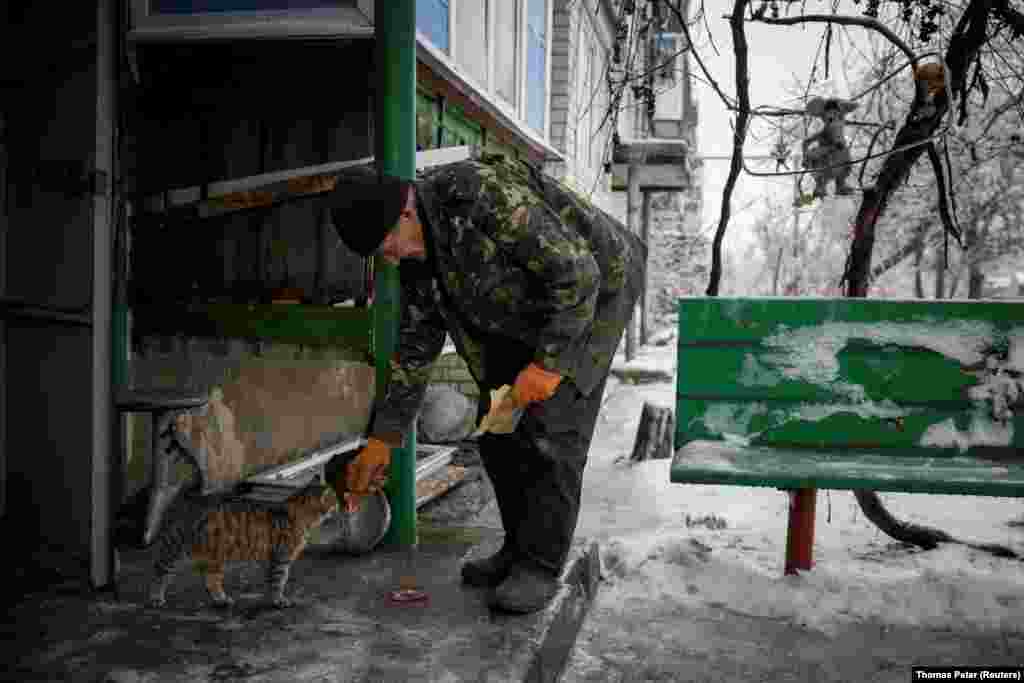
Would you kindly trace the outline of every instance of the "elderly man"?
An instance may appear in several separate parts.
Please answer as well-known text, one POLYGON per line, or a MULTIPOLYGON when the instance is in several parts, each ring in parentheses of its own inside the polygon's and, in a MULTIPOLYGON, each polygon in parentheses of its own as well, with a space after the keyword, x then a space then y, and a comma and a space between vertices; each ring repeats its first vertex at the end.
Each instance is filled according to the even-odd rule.
POLYGON ((492 606, 521 614, 541 609, 554 596, 576 525, 584 467, 610 365, 645 278, 646 245, 619 223, 528 163, 494 157, 478 161, 464 161, 433 168, 411 183, 389 178, 341 183, 328 201, 341 238, 354 252, 399 264, 403 306, 397 352, 391 362, 391 380, 385 395, 379 396, 367 444, 345 468, 344 488, 358 496, 381 484, 392 448, 401 444, 421 405, 433 363, 449 335, 481 388, 480 416, 487 412, 491 390, 506 385, 525 412, 512 434, 483 434, 479 441, 481 458, 494 487, 505 534, 503 548, 494 556, 462 566, 463 581, 469 585, 494 588, 492 606))

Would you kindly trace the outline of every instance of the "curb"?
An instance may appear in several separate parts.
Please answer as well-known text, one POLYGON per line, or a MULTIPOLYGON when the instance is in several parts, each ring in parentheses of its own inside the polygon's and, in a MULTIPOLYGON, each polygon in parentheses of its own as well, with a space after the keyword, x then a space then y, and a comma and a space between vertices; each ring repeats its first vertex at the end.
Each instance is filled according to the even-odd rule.
POLYGON ((562 574, 563 585, 545 612, 543 631, 526 669, 523 683, 557 683, 567 664, 587 612, 596 595, 601 576, 599 548, 597 542, 580 543, 571 553, 562 574))

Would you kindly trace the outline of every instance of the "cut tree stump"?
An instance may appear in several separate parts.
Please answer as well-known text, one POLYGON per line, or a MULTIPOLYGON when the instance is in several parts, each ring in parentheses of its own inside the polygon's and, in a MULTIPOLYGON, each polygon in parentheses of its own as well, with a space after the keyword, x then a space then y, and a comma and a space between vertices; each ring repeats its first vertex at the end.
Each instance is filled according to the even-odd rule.
POLYGON ((673 457, 673 445, 674 419, 672 408, 661 407, 645 402, 643 407, 633 452, 629 460, 636 462, 651 459, 661 459, 673 457))

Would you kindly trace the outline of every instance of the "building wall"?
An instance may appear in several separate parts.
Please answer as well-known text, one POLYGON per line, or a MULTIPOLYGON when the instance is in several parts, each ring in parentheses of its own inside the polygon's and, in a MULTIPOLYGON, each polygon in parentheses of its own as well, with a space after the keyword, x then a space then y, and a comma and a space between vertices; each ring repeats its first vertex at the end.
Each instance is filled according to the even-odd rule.
POLYGON ((593 203, 621 220, 626 217, 611 191, 604 163, 610 160, 611 150, 610 141, 614 123, 613 119, 604 120, 610 103, 606 74, 611 62, 613 19, 609 13, 609 6, 603 2, 580 2, 573 0, 556 0, 554 6, 552 41, 552 55, 551 144, 563 154, 564 161, 549 163, 546 170, 589 198, 593 203))

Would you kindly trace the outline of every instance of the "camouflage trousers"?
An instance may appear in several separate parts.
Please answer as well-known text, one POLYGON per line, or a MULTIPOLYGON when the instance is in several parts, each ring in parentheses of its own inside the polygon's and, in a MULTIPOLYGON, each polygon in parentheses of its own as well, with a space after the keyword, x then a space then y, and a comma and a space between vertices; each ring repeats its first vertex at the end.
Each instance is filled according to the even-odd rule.
POLYGON ((493 485, 505 533, 505 543, 519 554, 555 573, 561 570, 571 546, 579 512, 583 473, 607 378, 607 373, 585 397, 570 380, 563 381, 549 400, 528 407, 515 432, 507 435, 483 434, 479 441, 480 454, 486 471, 493 485))

